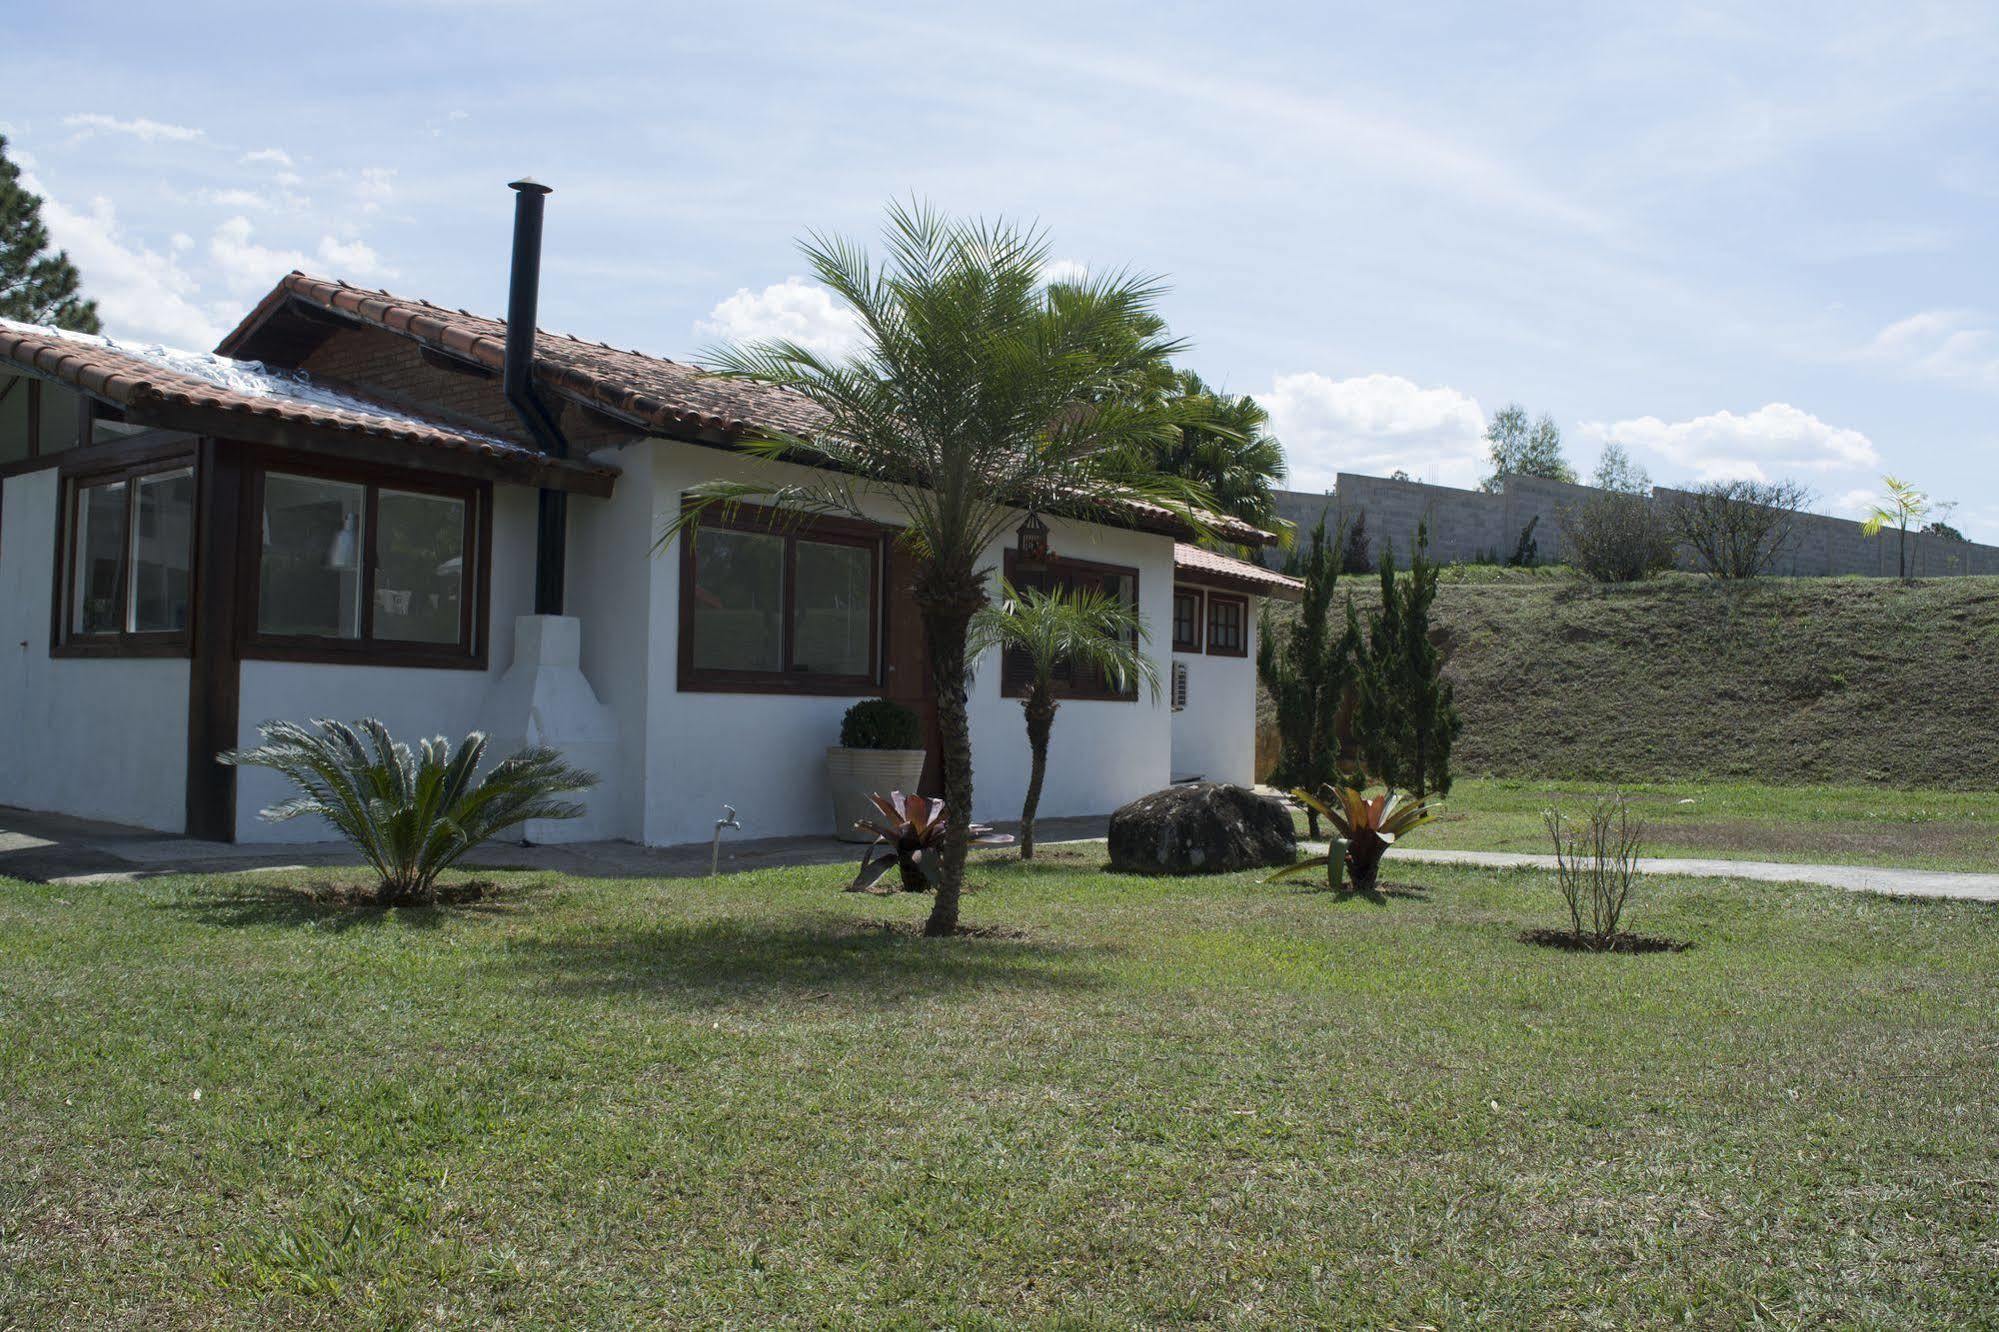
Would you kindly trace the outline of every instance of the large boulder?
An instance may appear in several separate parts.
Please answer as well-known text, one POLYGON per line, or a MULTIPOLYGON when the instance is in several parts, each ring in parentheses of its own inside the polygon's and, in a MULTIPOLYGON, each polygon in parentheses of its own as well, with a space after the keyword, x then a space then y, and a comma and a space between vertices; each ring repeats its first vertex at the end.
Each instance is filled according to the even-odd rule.
POLYGON ((1200 781, 1159 790, 1121 808, 1111 816, 1108 836, 1111 867, 1120 871, 1158 875, 1227 873, 1255 868, 1290 865, 1296 858, 1296 838, 1291 813, 1281 802, 1240 786, 1200 781))

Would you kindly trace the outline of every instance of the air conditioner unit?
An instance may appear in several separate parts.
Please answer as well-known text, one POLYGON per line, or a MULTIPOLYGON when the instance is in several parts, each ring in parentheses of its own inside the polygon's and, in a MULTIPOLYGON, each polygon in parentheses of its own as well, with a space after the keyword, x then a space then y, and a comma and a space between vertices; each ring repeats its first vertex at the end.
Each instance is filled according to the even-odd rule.
POLYGON ((1186 664, 1178 661, 1172 663, 1171 672, 1171 707, 1174 712, 1184 711, 1187 705, 1188 695, 1188 674, 1186 664))

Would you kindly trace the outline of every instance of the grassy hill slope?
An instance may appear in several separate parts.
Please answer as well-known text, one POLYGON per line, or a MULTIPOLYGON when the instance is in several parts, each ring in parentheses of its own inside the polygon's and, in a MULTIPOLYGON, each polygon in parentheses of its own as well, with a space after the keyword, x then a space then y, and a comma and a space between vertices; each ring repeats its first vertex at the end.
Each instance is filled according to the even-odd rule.
MULTIPOLYGON (((1937 579, 1900 586, 1888 580, 1834 579, 1773 580, 1739 588, 1677 575, 1636 587, 1609 588, 1546 578, 1441 587, 1435 615, 1465 724, 1455 767, 1461 774, 1627 780, 1724 777, 1780 783, 1825 782, 1967 788, 1999 788, 1999 578, 1937 579)), ((1376 584, 1364 577, 1351 582, 1357 601, 1372 602, 1376 584)))

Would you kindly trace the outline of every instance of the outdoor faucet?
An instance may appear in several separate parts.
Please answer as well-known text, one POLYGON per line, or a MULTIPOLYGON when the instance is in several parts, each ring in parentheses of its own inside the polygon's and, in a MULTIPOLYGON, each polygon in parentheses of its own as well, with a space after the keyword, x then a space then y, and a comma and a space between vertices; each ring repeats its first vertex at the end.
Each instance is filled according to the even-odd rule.
POLYGON ((738 820, 736 808, 726 803, 723 807, 723 817, 716 820, 711 849, 711 879, 718 871, 720 838, 724 829, 733 829, 741 832, 742 826, 738 820))

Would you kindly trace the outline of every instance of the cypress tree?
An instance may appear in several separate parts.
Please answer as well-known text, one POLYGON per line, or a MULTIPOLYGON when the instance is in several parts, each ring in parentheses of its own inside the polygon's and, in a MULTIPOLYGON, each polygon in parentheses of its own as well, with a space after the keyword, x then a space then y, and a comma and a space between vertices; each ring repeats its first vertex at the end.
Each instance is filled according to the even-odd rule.
MULTIPOLYGON (((1280 754, 1271 781, 1281 787, 1314 790, 1338 777, 1339 745, 1337 719, 1353 673, 1352 636, 1333 640, 1329 611, 1340 571, 1334 544, 1328 543, 1323 512, 1298 560, 1305 586, 1298 613, 1284 631, 1278 632, 1266 608, 1258 643, 1257 670, 1276 707, 1280 754)), ((1316 839, 1319 833, 1317 813, 1307 807, 1308 834, 1316 839)))
POLYGON ((1438 566, 1427 558, 1427 529, 1420 525, 1408 578, 1404 581, 1400 614, 1401 660, 1400 702, 1406 718, 1402 730, 1409 747, 1405 757, 1406 780, 1418 794, 1448 794, 1451 783, 1449 756, 1453 742, 1463 727, 1454 705, 1454 686, 1441 676, 1441 660, 1430 635, 1430 609, 1437 591, 1438 566))
MULTIPOLYGON (((1406 784, 1409 746, 1405 734, 1407 715, 1402 703, 1403 659, 1402 609, 1396 579, 1393 541, 1384 540, 1379 561, 1380 601, 1370 620, 1360 667, 1356 674, 1353 731, 1365 776, 1392 788, 1406 784)), ((1359 618, 1349 598, 1349 634, 1359 637, 1359 618)))
POLYGON ((95 302, 80 297, 81 277, 65 252, 46 253, 50 238, 40 215, 42 199, 21 185, 19 168, 6 156, 7 138, 0 134, 0 317, 94 333, 101 330, 95 302))

